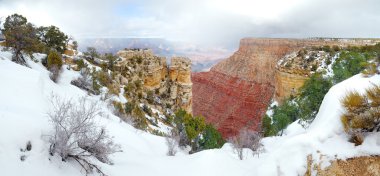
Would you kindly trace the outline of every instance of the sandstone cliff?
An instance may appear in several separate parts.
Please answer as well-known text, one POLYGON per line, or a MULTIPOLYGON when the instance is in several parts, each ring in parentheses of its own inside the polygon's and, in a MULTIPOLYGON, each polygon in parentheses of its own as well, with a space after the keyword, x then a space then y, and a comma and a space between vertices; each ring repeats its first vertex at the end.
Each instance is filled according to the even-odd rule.
POLYGON ((279 70, 276 70, 275 77, 275 97, 274 97, 276 101, 281 103, 283 101, 287 98, 291 96, 296 96, 298 92, 299 88, 301 88, 304 84, 308 77, 307 75, 303 75, 299 74, 291 73, 279 70))
POLYGON ((204 115, 207 121, 214 123, 221 132, 225 138, 237 134, 239 129, 246 127, 253 129, 257 129, 259 123, 266 110, 267 106, 271 100, 276 88, 276 95, 281 100, 285 98, 302 86, 308 75, 290 73, 283 69, 276 69, 277 62, 286 55, 292 53, 296 53, 303 48, 309 48, 317 46, 336 46, 345 47, 351 45, 368 45, 375 44, 379 40, 349 39, 279 39, 257 38, 245 38, 240 41, 239 50, 234 53, 231 57, 222 61, 213 67, 209 72, 199 73, 192 74, 193 90, 193 115, 204 115))
POLYGON ((158 109, 163 110, 167 108, 171 109, 175 111, 181 108, 191 113, 192 109, 192 84, 190 76, 191 70, 191 62, 188 58, 174 57, 171 60, 171 65, 169 66, 166 61, 167 58, 155 56, 151 50, 147 49, 128 49, 117 52, 117 54, 121 59, 117 62, 116 67, 119 74, 118 79, 121 84, 127 87, 135 87, 134 91, 129 91, 126 95, 132 98, 140 95, 151 102, 146 102, 158 109))

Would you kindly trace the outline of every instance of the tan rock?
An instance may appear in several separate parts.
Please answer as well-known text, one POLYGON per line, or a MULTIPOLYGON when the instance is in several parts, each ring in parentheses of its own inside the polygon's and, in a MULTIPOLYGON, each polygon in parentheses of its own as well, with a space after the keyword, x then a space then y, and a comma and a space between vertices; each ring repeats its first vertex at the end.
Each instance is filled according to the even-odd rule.
POLYGON ((337 160, 331 161, 331 165, 326 168, 321 168, 320 164, 317 163, 315 166, 315 170, 317 171, 317 175, 324 176, 336 175, 337 176, 355 176, 359 175, 372 176, 379 176, 380 174, 380 157, 378 156, 364 156, 366 157, 362 157, 350 158, 346 160, 337 160))
POLYGON ((171 59, 171 63, 169 76, 171 80, 180 83, 185 83, 183 84, 191 83, 191 63, 190 59, 181 57, 174 57, 171 59))
POLYGON ((192 98, 191 67, 191 63, 190 59, 181 57, 173 57, 171 60, 171 64, 168 68, 166 58, 155 56, 151 50, 139 50, 123 50, 118 52, 117 54, 121 59, 116 65, 116 66, 123 76, 128 77, 134 81, 141 79, 143 82, 144 94, 148 91, 153 91, 161 95, 165 95, 166 99, 161 97, 163 105, 169 104, 172 105, 172 109, 175 111, 181 108, 191 113, 192 107, 192 98), (141 59, 141 63, 136 63, 135 58, 141 59))
POLYGON ((281 71, 280 70, 276 70, 275 77, 275 97, 274 97, 276 101, 281 102, 287 98, 291 96, 294 96, 298 94, 299 88, 303 86, 305 81, 309 78, 308 77, 307 75, 294 74, 281 71))

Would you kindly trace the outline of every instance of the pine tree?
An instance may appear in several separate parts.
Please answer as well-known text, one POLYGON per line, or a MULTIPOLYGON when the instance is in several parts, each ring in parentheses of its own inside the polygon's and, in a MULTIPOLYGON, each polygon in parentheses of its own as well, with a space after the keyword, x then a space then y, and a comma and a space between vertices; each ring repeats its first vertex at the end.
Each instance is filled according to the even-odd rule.
POLYGON ((47 67, 48 69, 51 73, 50 77, 54 82, 58 82, 57 81, 60 75, 61 71, 61 69, 63 62, 60 55, 55 51, 51 51, 48 56, 47 61, 47 67))
POLYGON ((67 35, 66 35, 62 32, 61 32, 59 28, 55 26, 51 26, 47 27, 40 27, 39 29, 40 35, 40 39, 45 45, 51 49, 53 49, 61 53, 66 49, 66 42, 68 39, 67 35))
POLYGON ((202 139, 198 142, 200 143, 200 147, 202 150, 209 149, 219 148, 222 147, 225 142, 222 137, 220 133, 215 129, 213 125, 209 124, 207 124, 203 132, 202 133, 202 139))
POLYGON ((2 32, 6 39, 6 47, 12 47, 13 55, 12 60, 17 63, 24 65, 27 65, 23 55, 24 53, 28 54, 32 57, 33 52, 36 52, 41 45, 40 41, 38 40, 36 28, 30 23, 28 23, 26 18, 22 16, 17 14, 12 15, 7 17, 4 23, 4 28, 3 26, 2 32))
POLYGON ((104 56, 105 60, 108 62, 107 67, 109 70, 113 70, 114 69, 114 65, 117 59, 117 56, 116 56, 111 53, 106 53, 104 56))
POLYGON ((73 48, 74 50, 78 50, 78 42, 77 41, 73 41, 73 48))
POLYGON ((97 52, 96 48, 92 47, 87 47, 87 51, 83 53, 85 54, 84 55, 88 57, 88 59, 91 59, 89 60, 94 61, 96 57, 97 58, 99 57, 99 53, 97 52))
POLYGON ((50 69, 54 67, 56 67, 61 68, 63 64, 63 62, 60 55, 55 51, 51 51, 48 56, 47 63, 47 68, 50 69))

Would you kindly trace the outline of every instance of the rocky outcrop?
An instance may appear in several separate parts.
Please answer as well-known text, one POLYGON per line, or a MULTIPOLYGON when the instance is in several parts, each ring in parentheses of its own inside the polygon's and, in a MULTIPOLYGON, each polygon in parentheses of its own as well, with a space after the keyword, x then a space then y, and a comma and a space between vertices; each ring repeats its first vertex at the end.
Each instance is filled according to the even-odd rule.
POLYGON ((299 88, 301 88, 309 77, 306 75, 291 73, 279 70, 276 70, 275 77, 275 99, 277 102, 281 102, 285 100, 287 98, 291 96, 296 96, 298 92, 299 88))
POLYGON ((207 121, 214 123, 225 138, 237 134, 239 130, 244 127, 255 129, 260 121, 277 88, 276 94, 282 99, 292 94, 292 91, 298 89, 308 77, 305 75, 297 75, 281 70, 276 71, 277 62, 286 55, 290 53, 297 53, 300 49, 304 48, 327 45, 332 46, 336 45, 342 47, 353 45, 366 45, 375 44, 379 40, 341 39, 279 39, 257 38, 245 38, 240 41, 239 50, 234 53, 231 57, 222 61, 213 67, 209 72, 199 73, 192 74, 193 90, 193 115, 204 115, 207 121))
POLYGON ((191 71, 191 60, 187 58, 179 57, 173 57, 171 60, 171 65, 169 68, 169 77, 171 84, 172 82, 170 89, 170 95, 171 99, 175 100, 176 102, 180 107, 180 108, 185 110, 189 113, 192 113, 192 92, 191 71))
POLYGON ((75 47, 71 44, 67 44, 66 49, 63 54, 67 55, 68 56, 74 56, 78 54, 78 51, 73 48, 75 47))
POLYGON ((321 168, 321 164, 311 164, 312 161, 309 160, 310 156, 308 159, 308 172, 304 175, 307 176, 312 175, 311 173, 313 169, 315 171, 317 175, 324 176, 338 175, 341 176, 355 176, 357 175, 376 176, 380 175, 380 157, 378 156, 363 156, 365 157, 360 157, 350 158, 346 160, 338 160, 330 161, 331 165, 325 168, 321 168))
POLYGON ((126 49, 118 52, 117 55, 121 58, 116 65, 116 69, 119 73, 118 78, 120 82, 128 87, 133 87, 134 89, 127 94, 131 98, 135 98, 140 94, 150 101, 145 103, 155 104, 157 109, 163 110, 168 107, 173 110, 183 109, 190 113, 192 112, 192 84, 190 76, 191 70, 191 62, 188 58, 176 57, 171 58, 171 64, 169 67, 164 57, 155 56, 151 49, 126 49), (140 83, 142 87, 140 88, 140 83))

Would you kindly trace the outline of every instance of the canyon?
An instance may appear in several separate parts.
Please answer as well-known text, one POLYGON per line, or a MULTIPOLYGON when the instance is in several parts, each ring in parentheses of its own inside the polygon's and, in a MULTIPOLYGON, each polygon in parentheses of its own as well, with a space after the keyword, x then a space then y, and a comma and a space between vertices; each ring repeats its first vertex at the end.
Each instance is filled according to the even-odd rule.
POLYGON ((303 48, 307 49, 312 47, 329 46, 337 46, 342 47, 372 45, 380 40, 364 39, 325 39, 317 38, 303 39, 259 38, 246 38, 241 39, 239 49, 230 57, 220 62, 211 68, 209 72, 192 73, 193 90, 193 100, 192 111, 194 115, 201 115, 205 117, 207 121, 215 125, 224 138, 228 138, 239 133, 239 129, 246 128, 259 131, 261 120, 266 111, 268 106, 273 98, 280 102, 295 91, 300 88, 307 79, 308 75, 297 74, 276 67, 278 61, 285 56, 291 53, 297 52, 303 48))

